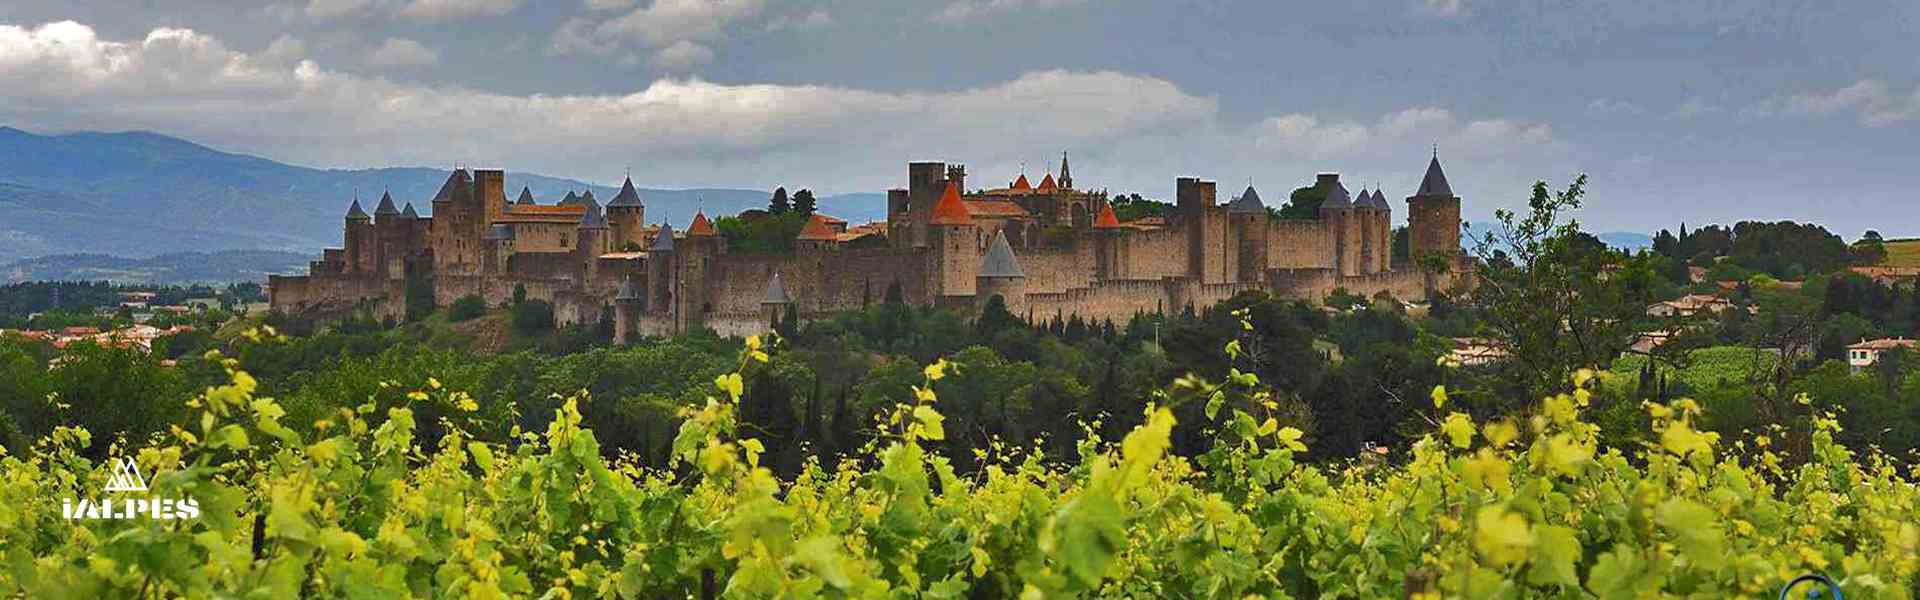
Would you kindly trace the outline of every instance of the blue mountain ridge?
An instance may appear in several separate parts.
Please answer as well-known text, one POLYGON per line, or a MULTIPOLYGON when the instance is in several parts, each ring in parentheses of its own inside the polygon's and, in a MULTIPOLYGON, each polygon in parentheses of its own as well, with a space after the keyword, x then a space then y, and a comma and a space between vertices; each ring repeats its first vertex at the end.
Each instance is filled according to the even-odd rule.
MULTIPOLYGON (((356 195, 370 211, 382 192, 390 192, 398 203, 412 202, 421 214, 431 213, 430 199, 447 176, 447 169, 416 167, 357 169, 317 169, 213 149, 186 140, 150 132, 38 134, 0 126, 0 264, 37 256, 90 253, 139 258, 169 253, 249 249, 318 253, 319 248, 341 244, 341 216, 356 195)), ((639 187, 650 223, 665 221, 684 226, 700 208, 715 217, 766 206, 771 191, 726 188, 666 189, 639 187)), ((527 186, 542 204, 554 203, 569 191, 591 190, 603 202, 617 194, 616 188, 563 178, 510 171, 505 175, 509 198, 527 186)), ((852 193, 820 196, 819 210, 855 223, 885 218, 884 193, 852 193)))

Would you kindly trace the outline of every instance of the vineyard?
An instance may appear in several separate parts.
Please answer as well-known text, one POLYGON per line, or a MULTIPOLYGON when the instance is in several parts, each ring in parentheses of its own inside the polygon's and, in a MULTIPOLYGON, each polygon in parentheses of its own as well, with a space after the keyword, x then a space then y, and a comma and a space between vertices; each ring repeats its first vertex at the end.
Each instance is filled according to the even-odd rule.
POLYGON ((197 424, 109 454, 135 456, 153 498, 192 498, 200 507, 194 519, 66 519, 63 500, 102 497, 112 470, 80 453, 95 440, 84 430, 61 428, 23 455, 0 457, 0 595, 35 598, 191 597, 998 598, 1131 597, 1205 598, 1770 597, 1799 574, 1826 573, 1853 598, 1913 598, 1920 564, 1920 494, 1911 462, 1834 443, 1838 420, 1816 414, 1804 432, 1779 428, 1734 441, 1694 428, 1701 409, 1690 400, 1643 406, 1653 443, 1611 448, 1584 415, 1600 376, 1583 370, 1568 389, 1511 418, 1481 420, 1450 410, 1445 387, 1424 398, 1441 417, 1411 447, 1327 466, 1295 462, 1306 447, 1299 430, 1279 425, 1258 377, 1236 370, 1218 383, 1186 376, 1155 396, 1141 425, 1114 442, 1083 441, 1072 458, 1009 445, 969 456, 943 456, 928 447, 946 435, 934 383, 967 365, 939 361, 925 367, 922 383, 874 424, 880 434, 853 459, 782 481, 760 463, 767 449, 737 418, 746 377, 780 349, 749 339, 736 371, 718 377, 705 404, 687 411, 672 446, 673 469, 653 469, 604 455, 571 398, 544 432, 514 432, 510 444, 476 441, 476 406, 469 395, 431 380, 400 403, 371 402, 324 418, 308 437, 280 423, 286 412, 233 360, 226 360, 230 383, 207 390, 188 406, 197 424), (1216 441, 1205 454, 1186 458, 1167 452, 1175 427, 1202 431, 1216 441), (448 416, 437 439, 418 438, 417 408, 448 416), (1177 423, 1170 406, 1200 402, 1208 422, 1177 423))

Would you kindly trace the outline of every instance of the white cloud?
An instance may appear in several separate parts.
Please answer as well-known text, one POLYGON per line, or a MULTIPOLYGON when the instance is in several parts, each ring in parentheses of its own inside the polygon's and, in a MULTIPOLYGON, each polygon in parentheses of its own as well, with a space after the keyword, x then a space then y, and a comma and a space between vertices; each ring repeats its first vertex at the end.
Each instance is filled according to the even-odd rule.
POLYGON ((1166 80, 1111 72, 1042 71, 990 85, 957 90, 886 92, 822 85, 730 85, 693 79, 657 79, 628 94, 508 95, 458 87, 411 84, 328 69, 309 59, 281 65, 187 29, 158 29, 139 41, 102 40, 89 26, 67 22, 28 28, 0 25, 0 84, 10 91, 0 99, 0 121, 27 122, 49 129, 154 129, 245 152, 263 152, 278 159, 324 165, 444 164, 451 159, 588 178, 618 171, 620 164, 648 165, 674 177, 739 179, 809 173, 820 188, 874 189, 893 182, 900 162, 930 152, 953 157, 983 156, 1017 148, 1106 148, 1126 139, 1209 130, 1218 112, 1216 101, 1187 94, 1166 80), (744 160, 777 166, 776 174, 740 170, 744 160), (499 123, 511 126, 473 128, 472 123, 499 123))
POLYGON ((1468 15, 1472 12, 1467 5, 1466 0, 1421 0, 1416 9, 1420 12, 1431 15, 1450 18, 1468 15))
POLYGON ((270 64, 291 64, 306 57, 307 48, 303 40, 287 34, 283 34, 273 40, 269 45, 259 56, 260 61, 270 64))
POLYGON ((387 39, 383 44, 368 54, 367 63, 376 67, 391 68, 409 68, 437 64, 439 60, 439 53, 414 40, 396 37, 387 39))
POLYGON ((1452 155, 1472 157, 1500 156, 1524 148, 1554 143, 1551 127, 1543 123, 1500 118, 1463 121, 1446 109, 1435 107, 1414 107, 1382 115, 1372 125, 1349 120, 1328 120, 1309 114, 1291 114, 1268 118, 1254 126, 1255 147, 1281 156, 1317 159, 1349 158, 1400 152, 1408 148, 1436 144, 1452 155))
POLYGON ((593 37, 593 23, 583 19, 575 18, 566 21, 551 35, 547 55, 571 55, 604 56, 611 53, 614 48, 612 44, 600 42, 593 37))
POLYGON ((1870 127, 1882 127, 1920 119, 1920 86, 1907 93, 1896 92, 1886 82, 1876 79, 1863 79, 1853 84, 1831 91, 1797 94, 1783 102, 1786 109, 1794 113, 1823 115, 1845 112, 1854 113, 1861 124, 1870 127))
POLYGON ((832 25, 834 21, 830 13, 824 10, 817 9, 802 15, 785 15, 768 22, 766 26, 766 31, 784 31, 788 30, 799 31, 815 30, 832 25))
MULTIPOLYGON (((650 52, 649 64, 668 71, 681 72, 711 62, 714 58, 711 42, 722 39, 735 23, 759 16, 765 7, 765 0, 653 0, 646 5, 596 24, 581 18, 569 19, 552 34, 547 51, 550 55, 579 55, 607 57, 627 48, 639 47, 650 52)), ((619 62, 623 67, 635 62, 624 56, 619 62)), ((605 9, 617 8, 608 4, 589 7, 605 9)))
POLYGON ((634 4, 634 0, 585 0, 585 5, 589 10, 598 11, 606 11, 626 9, 630 7, 634 4))
POLYGON ((705 41, 718 38, 732 22, 757 15, 764 7, 764 0, 655 0, 648 5, 601 24, 595 32, 603 38, 617 38, 636 39, 650 47, 665 48, 682 41, 705 41))
POLYGON ((698 43, 683 40, 656 52, 648 63, 655 67, 666 71, 683 72, 708 63, 714 59, 714 51, 698 43))
POLYGON ((519 5, 520 0, 413 0, 398 11, 399 15, 430 22, 435 22, 484 16, 498 16, 510 12, 519 5))
POLYGON ((948 23, 957 23, 988 16, 992 14, 1031 10, 1048 10, 1084 4, 1088 0, 954 0, 932 17, 933 21, 948 23))

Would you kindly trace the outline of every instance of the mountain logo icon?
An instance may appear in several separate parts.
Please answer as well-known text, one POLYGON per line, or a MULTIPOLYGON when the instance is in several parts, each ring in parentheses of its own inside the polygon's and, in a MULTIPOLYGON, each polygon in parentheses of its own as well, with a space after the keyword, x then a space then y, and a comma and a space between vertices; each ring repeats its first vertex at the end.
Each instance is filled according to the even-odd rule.
POLYGON ((148 490, 147 485, 133 457, 123 457, 116 460, 113 471, 105 488, 107 492, 143 492, 148 490))

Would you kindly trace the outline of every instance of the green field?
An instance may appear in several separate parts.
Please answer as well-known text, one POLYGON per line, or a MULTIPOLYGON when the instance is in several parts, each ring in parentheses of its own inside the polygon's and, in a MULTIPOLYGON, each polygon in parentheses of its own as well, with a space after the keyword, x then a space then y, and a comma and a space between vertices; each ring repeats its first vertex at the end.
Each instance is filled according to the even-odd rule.
POLYGON ((1884 243, 1888 254, 1882 264, 1886 266, 1905 267, 1920 267, 1920 239, 1904 239, 1902 240, 1890 240, 1884 243))

